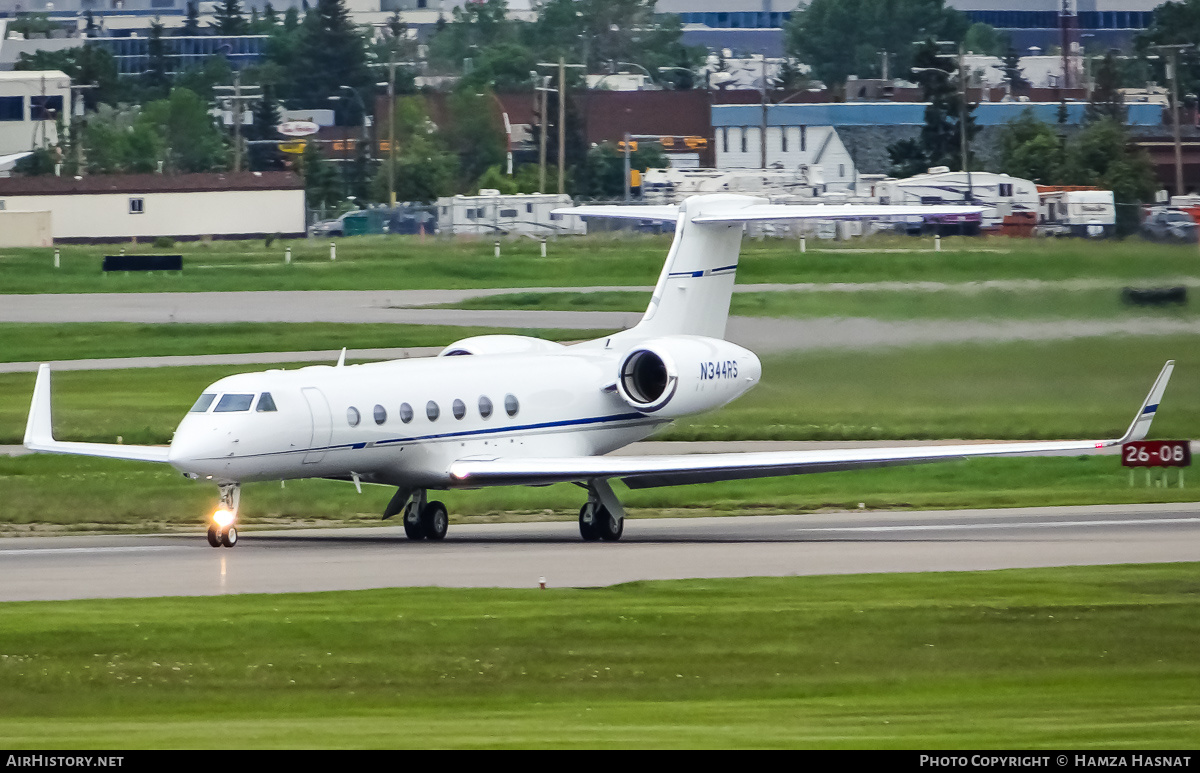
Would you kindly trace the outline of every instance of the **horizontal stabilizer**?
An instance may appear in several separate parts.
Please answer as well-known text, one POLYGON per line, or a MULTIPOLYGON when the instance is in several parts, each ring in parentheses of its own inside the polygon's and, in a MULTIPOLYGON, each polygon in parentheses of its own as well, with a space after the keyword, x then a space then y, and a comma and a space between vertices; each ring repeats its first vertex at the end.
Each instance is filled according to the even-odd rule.
POLYGON ((52 430, 51 383, 49 364, 43 364, 39 367, 24 439, 24 446, 31 451, 90 456, 152 462, 167 462, 170 449, 165 446, 149 446, 55 441, 52 430))
MULTIPOLYGON (((885 219, 894 220, 978 216, 984 211, 984 207, 973 205, 935 205, 807 204, 803 205, 763 204, 760 198, 729 195, 724 197, 724 207, 705 206, 703 212, 690 220, 695 223, 749 222, 756 221, 885 219)), ((577 207, 555 209, 554 214, 588 217, 628 219, 646 221, 677 222, 682 208, 674 205, 658 206, 585 205, 577 207)))

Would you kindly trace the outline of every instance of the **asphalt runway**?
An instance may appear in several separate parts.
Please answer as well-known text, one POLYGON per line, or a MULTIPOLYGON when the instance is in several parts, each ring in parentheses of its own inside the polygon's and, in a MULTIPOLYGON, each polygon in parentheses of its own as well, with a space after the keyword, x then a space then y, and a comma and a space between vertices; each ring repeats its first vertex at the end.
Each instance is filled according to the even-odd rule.
POLYGON ((444 542, 408 541, 399 527, 246 532, 235 549, 209 547, 202 533, 137 536, 28 537, 0 540, 0 601, 300 592, 423 586, 536 588, 543 577, 548 587, 595 587, 638 580, 974 570, 1075 565, 1200 561, 1200 503, 959 511, 861 512, 678 519, 629 519, 622 542, 580 542, 576 523, 454 524, 444 542))

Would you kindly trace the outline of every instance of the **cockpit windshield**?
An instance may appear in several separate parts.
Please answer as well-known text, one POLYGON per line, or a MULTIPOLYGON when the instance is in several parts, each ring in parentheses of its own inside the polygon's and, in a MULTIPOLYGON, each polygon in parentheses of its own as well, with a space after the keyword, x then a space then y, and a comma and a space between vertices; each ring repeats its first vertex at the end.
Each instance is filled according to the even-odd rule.
POLYGON ((216 397, 216 395, 212 393, 203 393, 189 411, 191 412, 202 413, 208 410, 208 409, 216 397))
POLYGON ((269 392, 264 392, 260 397, 256 406, 256 412, 275 412, 277 409, 274 400, 269 392))
POLYGON ((214 412, 236 412, 249 411, 255 396, 254 394, 224 394, 218 402, 214 412))

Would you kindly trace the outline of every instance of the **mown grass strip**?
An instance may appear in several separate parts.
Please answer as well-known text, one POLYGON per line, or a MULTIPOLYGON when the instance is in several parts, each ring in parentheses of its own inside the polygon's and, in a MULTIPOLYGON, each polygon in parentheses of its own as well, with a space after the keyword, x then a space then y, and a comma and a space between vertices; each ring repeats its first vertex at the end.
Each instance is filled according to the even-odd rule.
MULTIPOLYGON (((338 240, 337 261, 330 261, 328 242, 316 240, 277 241, 268 248, 264 242, 185 243, 162 249, 146 244, 124 246, 129 253, 183 253, 185 269, 181 274, 140 273, 105 275, 99 270, 104 255, 117 251, 114 245, 62 245, 60 267, 54 270, 52 249, 5 249, 0 252, 0 288, 6 293, 285 290, 346 289, 399 289, 608 285, 615 282, 650 286, 657 278, 670 241, 669 236, 597 235, 559 239, 550 243, 548 258, 540 258, 538 243, 528 239, 505 241, 501 259, 493 257, 492 240, 404 237, 354 237, 338 240), (283 263, 284 249, 293 249, 293 263, 283 263)), ((1062 279, 1082 277, 1145 278, 1187 276, 1196 274, 1195 247, 1144 243, 1135 239, 1122 241, 976 239, 956 237, 943 240, 943 252, 888 252, 897 248, 926 249, 928 240, 880 236, 848 243, 855 251, 824 250, 800 253, 795 239, 744 240, 739 276, 740 282, 867 281, 976 281, 994 278, 1062 279)))
POLYGON ((1198 740, 1195 642, 1200 632, 1200 589, 1196 563, 979 572, 634 583, 605 589, 497 590, 410 589, 287 595, 0 604, 0 733, 9 748, 707 747, 922 748, 1193 748, 1198 740))

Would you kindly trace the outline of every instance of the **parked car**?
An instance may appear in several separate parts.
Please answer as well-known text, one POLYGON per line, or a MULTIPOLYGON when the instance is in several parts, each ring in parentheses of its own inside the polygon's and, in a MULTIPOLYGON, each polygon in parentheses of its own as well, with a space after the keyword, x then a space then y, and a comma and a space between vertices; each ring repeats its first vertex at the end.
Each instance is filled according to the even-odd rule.
POLYGON ((1177 242, 1194 243, 1200 239, 1200 226, 1185 212, 1164 208, 1156 208, 1151 210, 1142 224, 1141 235, 1146 239, 1163 242, 1177 242))
POLYGON ((345 220, 347 216, 355 214, 358 210, 352 210, 334 219, 329 219, 316 222, 309 226, 308 231, 308 235, 312 237, 328 237, 341 236, 345 235, 345 220))

